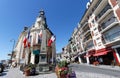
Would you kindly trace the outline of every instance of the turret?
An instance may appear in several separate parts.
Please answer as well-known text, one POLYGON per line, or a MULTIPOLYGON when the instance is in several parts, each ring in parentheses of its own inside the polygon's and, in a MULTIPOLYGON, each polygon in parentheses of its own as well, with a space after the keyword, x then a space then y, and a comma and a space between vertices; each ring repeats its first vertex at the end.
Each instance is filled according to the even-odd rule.
POLYGON ((43 28, 41 27, 46 28, 47 28, 47 24, 46 20, 45 13, 42 9, 39 13, 39 15, 36 20, 35 25, 36 28, 43 28))

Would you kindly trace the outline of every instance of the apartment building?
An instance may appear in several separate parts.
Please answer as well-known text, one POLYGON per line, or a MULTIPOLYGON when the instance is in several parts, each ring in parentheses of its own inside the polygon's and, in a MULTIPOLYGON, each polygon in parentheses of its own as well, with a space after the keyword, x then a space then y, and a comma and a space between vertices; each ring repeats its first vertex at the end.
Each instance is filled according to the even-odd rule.
POLYGON ((113 61, 117 64, 120 64, 120 1, 118 0, 89 0, 91 1, 86 4, 86 8, 87 8, 83 16, 78 25, 74 31, 71 37, 71 41, 70 39, 71 45, 71 51, 79 55, 74 56, 77 57, 79 61, 79 62, 84 63, 93 64, 94 61, 99 60, 99 58, 103 58, 102 59, 103 64, 110 65, 113 61), (74 46, 76 46, 75 50, 74 47, 74 46))

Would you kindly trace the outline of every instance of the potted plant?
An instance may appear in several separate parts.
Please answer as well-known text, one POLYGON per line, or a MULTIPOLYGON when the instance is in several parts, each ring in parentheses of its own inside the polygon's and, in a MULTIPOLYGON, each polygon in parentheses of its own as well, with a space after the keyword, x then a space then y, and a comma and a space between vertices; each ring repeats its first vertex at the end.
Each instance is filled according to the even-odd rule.
POLYGON ((67 78, 67 75, 69 70, 67 69, 69 69, 66 61, 63 61, 59 62, 56 66, 55 71, 58 78, 67 78))
POLYGON ((27 66, 25 66, 24 71, 25 76, 30 76, 30 68, 27 64, 27 66))
POLYGON ((35 75, 36 73, 36 65, 35 64, 31 64, 30 69, 31 67, 30 71, 31 75, 35 75))
POLYGON ((24 72, 26 76, 35 75, 36 71, 36 67, 35 69, 36 66, 34 64, 30 63, 31 64, 26 65, 24 69, 24 72))
POLYGON ((68 73, 67 74, 67 78, 76 78, 76 74, 74 70, 73 72, 72 69, 69 69, 68 73))
POLYGON ((68 69, 67 67, 62 67, 60 73, 60 78, 66 78, 69 70, 68 69))

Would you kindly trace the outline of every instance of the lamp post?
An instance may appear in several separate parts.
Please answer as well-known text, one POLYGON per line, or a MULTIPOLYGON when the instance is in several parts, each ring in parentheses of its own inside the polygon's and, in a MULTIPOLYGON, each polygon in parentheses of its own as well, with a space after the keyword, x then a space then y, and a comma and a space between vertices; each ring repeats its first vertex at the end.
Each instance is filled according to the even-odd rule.
POLYGON ((12 40, 9 41, 12 42, 13 42, 12 52, 11 57, 11 65, 12 63, 12 59, 14 51, 15 41, 13 38, 12 40))

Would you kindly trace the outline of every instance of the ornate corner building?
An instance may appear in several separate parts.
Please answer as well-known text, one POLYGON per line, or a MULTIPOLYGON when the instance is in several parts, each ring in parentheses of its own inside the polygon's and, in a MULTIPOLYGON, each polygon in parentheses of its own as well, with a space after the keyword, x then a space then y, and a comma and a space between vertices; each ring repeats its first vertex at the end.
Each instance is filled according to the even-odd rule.
POLYGON ((43 10, 41 10, 39 15, 36 20, 34 25, 29 28, 27 27, 25 27, 23 31, 20 35, 17 42, 15 49, 16 54, 16 58, 15 56, 17 64, 22 64, 20 63, 26 64, 30 63, 35 64, 48 64, 52 61, 53 62, 55 60, 56 56, 56 48, 55 41, 52 41, 54 39, 53 36, 54 35, 50 29, 48 27, 46 20, 45 14, 43 10), (52 40, 51 39, 52 36, 52 40))

